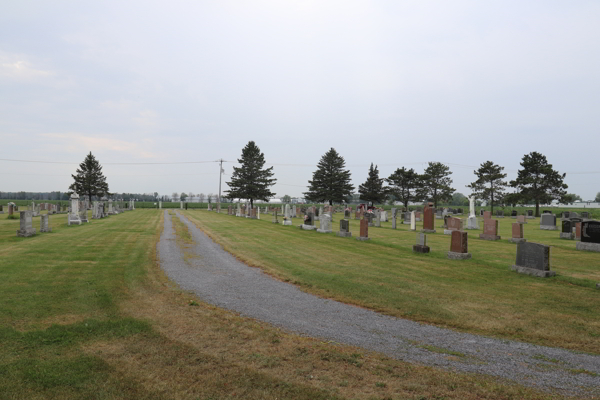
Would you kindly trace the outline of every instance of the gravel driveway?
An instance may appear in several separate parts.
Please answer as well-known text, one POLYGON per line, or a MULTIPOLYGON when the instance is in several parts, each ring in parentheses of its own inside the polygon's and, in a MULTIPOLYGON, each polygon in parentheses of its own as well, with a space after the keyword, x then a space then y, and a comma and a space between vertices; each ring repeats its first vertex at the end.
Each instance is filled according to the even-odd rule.
POLYGON ((383 353, 395 359, 460 371, 486 374, 509 379, 522 384, 569 395, 600 395, 600 356, 577 353, 566 350, 463 333, 387 316, 368 310, 307 294, 291 284, 275 280, 255 268, 248 267, 216 244, 184 216, 176 212, 181 221, 187 226, 195 243, 187 250, 196 256, 184 259, 182 249, 177 245, 170 215, 165 211, 164 228, 158 246, 160 264, 167 275, 183 289, 193 292, 207 302, 274 325, 293 332, 352 345, 383 353), (449 357, 446 351, 461 353, 456 357, 449 357), (588 373, 574 373, 583 369, 588 373))

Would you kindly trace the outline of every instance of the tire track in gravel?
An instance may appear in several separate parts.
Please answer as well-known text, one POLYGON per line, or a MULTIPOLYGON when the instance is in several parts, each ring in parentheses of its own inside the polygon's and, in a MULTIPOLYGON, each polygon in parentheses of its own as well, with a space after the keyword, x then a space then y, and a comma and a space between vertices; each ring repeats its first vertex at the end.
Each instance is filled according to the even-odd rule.
POLYGON ((185 258, 181 248, 177 245, 170 215, 165 210, 164 229, 157 247, 161 266, 167 275, 183 289, 193 292, 208 303, 263 321, 293 332, 360 347, 385 354, 396 359, 465 372, 486 374, 511 380, 524 385, 568 395, 600 395, 600 356, 578 353, 566 350, 464 333, 379 314, 375 312, 308 294, 291 284, 275 280, 257 269, 245 265, 215 243, 183 215, 176 212, 177 216, 188 228, 195 244, 185 249, 194 256, 185 258), (587 373, 573 373, 579 370, 587 373))

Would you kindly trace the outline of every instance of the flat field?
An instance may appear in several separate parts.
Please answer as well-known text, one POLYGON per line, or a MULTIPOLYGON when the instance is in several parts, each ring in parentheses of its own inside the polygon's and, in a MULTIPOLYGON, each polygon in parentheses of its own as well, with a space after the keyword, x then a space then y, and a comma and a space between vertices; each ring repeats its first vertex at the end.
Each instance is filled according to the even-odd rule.
MULTIPOLYGON (((345 399, 531 399, 562 398, 484 376, 460 374, 402 362, 356 348, 294 335, 207 304, 169 283, 156 263, 156 244, 162 230, 163 211, 138 210, 77 226, 66 227, 66 214, 50 216, 51 232, 24 239, 16 237, 19 221, 0 217, 0 399, 138 398, 143 399, 224 399, 244 398, 345 399)), ((476 306, 486 303, 476 295, 511 304, 522 296, 523 336, 533 341, 559 340, 542 324, 536 334, 527 332, 546 312, 553 322, 561 322, 550 310, 578 321, 568 332, 579 332, 578 340, 570 341, 571 347, 596 351, 584 338, 597 331, 597 316, 592 309, 599 295, 589 286, 598 273, 584 264, 590 255, 569 250, 573 243, 558 243, 579 260, 572 263, 578 274, 545 281, 505 273, 496 258, 502 255, 485 254, 486 261, 453 264, 437 255, 435 240, 446 246, 448 238, 432 234, 432 255, 416 259, 399 240, 411 244, 415 234, 383 228, 372 230, 373 241, 366 243, 274 225, 267 221, 254 221, 201 211, 187 211, 188 215, 238 255, 284 279, 294 280, 307 290, 372 307, 386 312, 441 324, 471 330, 460 312, 449 313, 463 304, 473 304, 467 313, 484 322, 492 319, 476 306), (524 291, 508 290, 512 287, 542 288, 548 299, 524 291), (409 301, 408 287, 414 284, 421 290, 410 289, 411 293, 425 292, 416 300, 409 301), (472 275, 481 270, 488 276, 475 279, 472 275), (381 295, 386 292, 401 291, 401 295, 381 295), (426 292, 435 294, 429 301, 424 300, 426 292), (489 282, 478 289, 474 281, 489 282), (496 274, 506 279, 496 285, 496 274), (455 297, 454 302, 436 307, 455 297), (438 318, 431 318, 439 307, 438 318)), ((176 224, 177 240, 183 243, 189 238, 183 225, 176 224)), ((485 253, 473 248, 475 260, 485 253)), ((34 227, 39 230, 39 218, 34 218, 34 227)), ((501 246, 515 250, 506 243, 494 243, 501 246)), ((513 306, 496 304, 507 310, 513 306)), ((562 322, 564 330, 571 324, 562 322)))

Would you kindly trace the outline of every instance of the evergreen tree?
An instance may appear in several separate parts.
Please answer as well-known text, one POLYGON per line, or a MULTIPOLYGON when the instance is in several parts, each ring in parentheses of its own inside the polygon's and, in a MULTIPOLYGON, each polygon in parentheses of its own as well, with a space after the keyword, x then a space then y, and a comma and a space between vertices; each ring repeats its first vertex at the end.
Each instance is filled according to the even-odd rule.
POLYGON ((352 195, 354 187, 350 182, 350 170, 344 170, 345 164, 344 158, 339 155, 332 147, 328 152, 323 155, 317 166, 317 170, 313 174, 313 179, 309 181, 309 191, 304 193, 306 200, 314 202, 323 202, 328 201, 331 206, 333 202, 342 203, 346 197, 352 195))
POLYGON ((471 188, 473 195, 479 199, 486 200, 491 206, 491 211, 493 214, 494 204, 500 201, 508 184, 502 179, 506 178, 507 174, 502 172, 504 168, 489 161, 487 161, 481 165, 474 173, 478 179, 465 187, 471 188))
POLYGON ((102 171, 102 167, 96 159, 90 152, 76 171, 76 175, 72 175, 74 183, 69 186, 69 190, 76 193, 81 196, 88 195, 90 202, 93 196, 101 197, 106 195, 110 195, 108 185, 102 171))
POLYGON ((377 166, 373 167, 373 163, 371 163, 368 174, 367 180, 363 184, 359 185, 358 191, 360 195, 362 200, 367 202, 378 203, 380 204, 384 202, 386 197, 386 192, 383 187, 383 183, 384 179, 379 178, 379 172, 377 166))
POLYGON ((408 209, 408 203, 418 201, 418 190, 422 187, 421 176, 412 169, 408 170, 404 167, 399 168, 386 179, 386 181, 389 185, 386 191, 397 200, 403 203, 405 208, 408 209))
POLYGON ((552 165, 548 163, 545 156, 536 152, 524 155, 521 163, 522 169, 518 171, 518 175, 517 179, 510 182, 511 186, 517 188, 523 200, 527 202, 531 201, 535 202, 536 208, 535 216, 539 218, 539 205, 549 203, 553 200, 562 200, 566 194, 567 185, 562 182, 566 174, 561 174, 552 168, 552 165))
POLYGON ((422 186, 419 192, 419 197, 424 200, 430 200, 434 202, 434 207, 437 207, 438 202, 449 201, 455 191, 450 185, 452 184, 452 179, 448 176, 453 174, 447 166, 439 162, 429 162, 427 167, 422 176, 422 186))
POLYGON ((270 191, 270 187, 275 184, 276 179, 272 178, 273 174, 273 167, 263 169, 265 162, 264 155, 256 145, 254 141, 249 141, 247 145, 242 149, 242 156, 238 161, 241 167, 233 167, 234 171, 231 178, 231 182, 226 182, 231 189, 225 192, 230 199, 238 198, 248 199, 252 208, 254 200, 260 200, 267 201, 276 194, 270 191))

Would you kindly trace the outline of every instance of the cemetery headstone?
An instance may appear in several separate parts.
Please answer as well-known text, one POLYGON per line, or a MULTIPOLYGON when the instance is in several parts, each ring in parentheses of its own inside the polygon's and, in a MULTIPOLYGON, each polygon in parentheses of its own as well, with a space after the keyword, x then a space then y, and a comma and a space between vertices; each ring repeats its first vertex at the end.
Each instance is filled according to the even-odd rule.
POLYGON ((483 211, 483 216, 484 220, 491 219, 492 213, 489 211, 483 211))
POLYGON ((498 220, 489 218, 484 220, 484 232, 478 236, 480 239, 489 240, 499 240, 502 238, 498 234, 498 220))
POLYGON ((562 220, 562 229, 560 234, 560 238, 562 239, 571 240, 573 239, 573 224, 570 220, 566 219, 568 220, 562 220))
POLYGON ((273 223, 279 224, 277 223, 279 223, 278 218, 278 208, 275 208, 272 215, 273 215, 272 222, 273 223))
POLYGON ((311 211, 307 211, 309 212, 304 216, 304 222, 301 226, 300 224, 301 229, 308 230, 314 230, 317 228, 314 224, 314 216, 311 211))
POLYGON ((518 223, 512 223, 512 236, 510 240, 511 242, 516 243, 526 242, 526 239, 524 239, 524 225, 517 222, 518 223))
POLYGON ((525 215, 520 215, 518 216, 517 217, 517 222, 525 224, 527 224, 526 217, 525 215))
POLYGON ((457 213, 457 214, 461 215, 463 214, 463 210, 462 208, 458 208, 457 213))
POLYGON ((442 209, 438 209, 436 212, 435 218, 438 219, 442 219, 443 215, 443 211, 442 209))
POLYGON ((600 252, 600 221, 587 220, 581 222, 581 239, 576 245, 577 250, 600 252))
POLYGON ((435 233, 436 231, 434 225, 434 212, 433 203, 428 203, 426 207, 425 208, 424 213, 423 228, 421 232, 428 233, 435 233))
POLYGON ((70 198, 71 202, 71 209, 68 215, 68 226, 72 225, 73 224, 81 225, 82 222, 80 217, 79 210, 79 197, 77 193, 73 193, 70 198))
POLYGON ((580 241, 581 238, 582 222, 575 222, 575 239, 576 241, 580 241))
POLYGON ((284 216, 283 225, 292 225, 291 210, 291 208, 289 204, 287 204, 285 205, 285 209, 284 216))
POLYGON ((534 210, 527 210, 526 213, 526 218, 528 219, 532 219, 534 218, 533 211, 534 210))
POLYGON ((375 226, 377 227, 381 227, 381 212, 378 210, 376 210, 375 213, 375 226))
POLYGON ((49 214, 45 214, 47 215, 41 215, 41 221, 40 232, 46 233, 51 232, 51 228, 49 226, 49 214))
POLYGON ((383 210, 384 211, 380 211, 380 222, 388 222, 388 220, 387 211, 383 210))
POLYGON ((368 222, 366 219, 362 219, 361 221, 360 219, 360 236, 356 238, 362 241, 371 239, 368 236, 368 222))
POLYGON ((413 252, 422 253, 428 253, 430 252, 430 248, 426 243, 426 234, 421 232, 417 234, 417 241, 415 245, 413 245, 413 252))
POLYGON ((589 217, 589 212, 582 212, 581 214, 581 218, 586 219, 590 218, 589 217))
POLYGON ((511 213, 511 218, 516 219, 518 214, 516 210, 513 210, 511 213))
POLYGON ((0 205, 0 214, 3 214, 4 212, 3 207, 4 206, 0 205))
POLYGON ((555 275, 555 272, 550 270, 550 247, 539 243, 523 242, 517 244, 516 262, 511 269, 519 273, 540 277, 550 277, 555 275))
POLYGON ((350 231, 350 223, 347 219, 343 219, 341 220, 340 221, 340 229, 338 233, 338 236, 343 237, 351 237, 352 235, 350 231))
POLYGON ((411 224, 411 216, 413 212, 408 212, 408 211, 403 213, 403 224, 411 224))
POLYGON ((467 232, 463 231, 453 231, 451 237, 451 241, 450 250, 447 254, 447 258, 457 260, 470 259, 471 257, 471 253, 468 253, 468 236, 467 232))
POLYGON ((472 230, 480 230, 479 223, 476 216, 474 215, 467 217, 467 229, 472 230))
POLYGON ((546 213, 541 215, 540 224, 540 229, 543 230, 557 230, 556 221, 556 217, 555 215, 546 213))
MULTIPOLYGON (((415 211, 411 211, 410 214, 410 230, 412 231, 416 231, 416 213, 415 211)), ((408 214, 407 212, 406 214, 408 214)))
POLYGON ((446 229, 444 230, 444 234, 447 235, 451 235, 453 231, 462 231, 463 229, 463 223, 462 219, 453 217, 448 217, 446 220, 446 229))
POLYGON ((420 222, 421 220, 421 214, 423 214, 419 211, 416 211, 415 214, 416 221, 420 222))
POLYGON ((319 220, 320 222, 320 226, 318 230, 317 228, 317 232, 322 233, 332 233, 331 218, 327 213, 323 213, 320 218, 319 220))
POLYGON ((32 217, 33 211, 20 211, 20 229, 16 231, 18 237, 29 237, 35 235, 37 231, 33 228, 32 221, 32 217))
POLYGON ((13 215, 14 211, 14 206, 11 204, 9 204, 8 207, 8 215, 11 216, 13 215))
POLYGON ((566 211, 562 213, 562 218, 568 218, 566 219, 570 218, 570 212, 566 211))
POLYGON ((504 218, 504 212, 501 210, 497 210, 497 212, 496 217, 499 218, 504 218))

